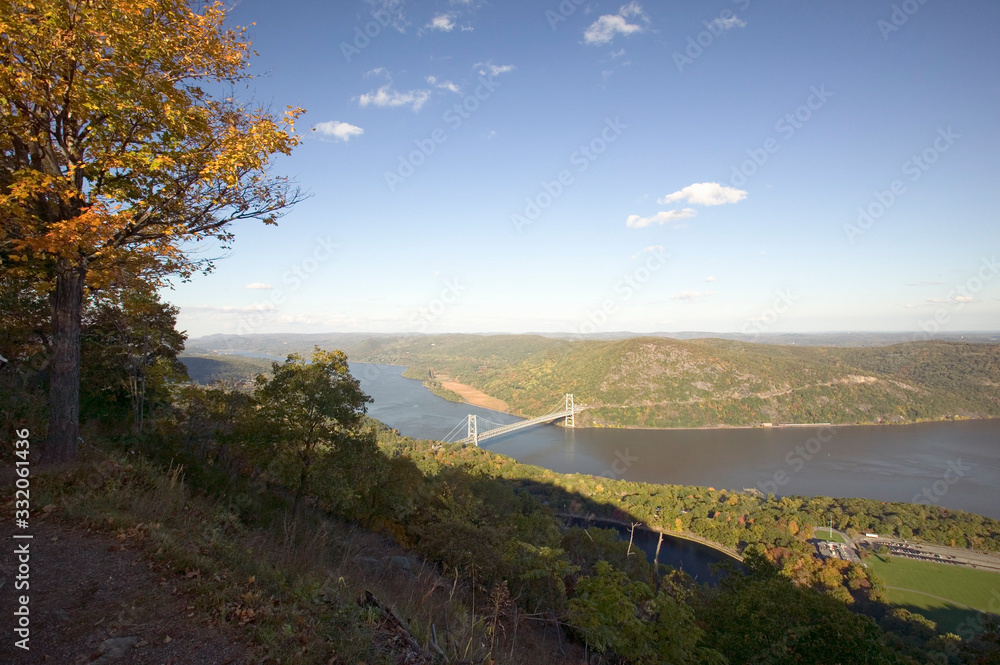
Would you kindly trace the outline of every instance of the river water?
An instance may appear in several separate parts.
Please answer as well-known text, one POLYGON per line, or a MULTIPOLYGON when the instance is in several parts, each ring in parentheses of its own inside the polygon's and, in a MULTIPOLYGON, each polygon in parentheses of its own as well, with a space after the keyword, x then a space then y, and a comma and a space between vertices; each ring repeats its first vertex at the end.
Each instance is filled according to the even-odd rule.
MULTIPOLYGON (((655 483, 707 486, 735 490, 754 488, 780 495, 862 497, 885 501, 923 502, 1000 518, 1000 420, 931 423, 901 426, 806 427, 738 429, 672 430, 567 429, 554 425, 537 426, 485 441, 484 447, 524 462, 564 473, 579 473, 655 483)), ((517 422, 515 416, 437 398, 418 381, 402 378, 403 367, 351 362, 352 372, 373 400, 368 414, 410 437, 428 439, 443 438, 457 426, 465 437, 463 420, 469 412, 496 423, 517 422)))

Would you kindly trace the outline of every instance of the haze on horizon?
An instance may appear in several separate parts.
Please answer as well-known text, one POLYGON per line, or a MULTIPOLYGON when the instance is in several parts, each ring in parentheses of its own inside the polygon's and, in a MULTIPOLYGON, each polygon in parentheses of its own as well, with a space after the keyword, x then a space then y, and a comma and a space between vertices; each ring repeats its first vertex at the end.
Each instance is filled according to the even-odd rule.
POLYGON ((637 2, 527 2, 352 0, 331 6, 298 0, 281 3, 242 0, 229 12, 233 25, 248 25, 257 52, 254 97, 307 108, 300 148, 275 163, 275 172, 291 175, 313 195, 273 227, 239 224, 233 249, 201 248, 204 257, 225 254, 214 272, 163 292, 181 311, 177 326, 195 337, 214 333, 413 332, 589 333, 679 331, 754 333, 845 331, 983 331, 1000 329, 1000 232, 993 194, 1000 169, 1000 87, 1000 5, 982 0, 954 4, 884 1, 777 7, 748 0, 684 6, 637 2))

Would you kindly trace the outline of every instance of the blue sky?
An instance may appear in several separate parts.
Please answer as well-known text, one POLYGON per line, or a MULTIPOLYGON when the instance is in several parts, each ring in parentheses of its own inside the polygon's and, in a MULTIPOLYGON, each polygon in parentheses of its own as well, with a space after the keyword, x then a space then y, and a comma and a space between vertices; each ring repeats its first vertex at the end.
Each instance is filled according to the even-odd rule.
POLYGON ((1000 328, 1000 229, 997 199, 1000 158, 1000 3, 981 1, 716 2, 460 1, 343 0, 336 2, 242 0, 229 12, 233 25, 247 25, 257 53, 251 92, 262 104, 304 106, 301 147, 275 163, 275 171, 292 176, 312 195, 273 227, 250 223, 232 227, 238 240, 213 271, 164 293, 182 311, 177 325, 193 336, 215 333, 357 331, 402 332, 556 332, 661 331, 768 332, 851 330, 995 330, 1000 328))

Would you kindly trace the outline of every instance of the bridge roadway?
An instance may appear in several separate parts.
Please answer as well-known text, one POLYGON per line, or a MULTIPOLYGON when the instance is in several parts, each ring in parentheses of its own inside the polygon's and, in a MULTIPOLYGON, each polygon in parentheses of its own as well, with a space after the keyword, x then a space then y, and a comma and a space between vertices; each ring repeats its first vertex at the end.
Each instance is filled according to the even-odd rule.
MULTIPOLYGON (((584 406, 574 406, 574 408, 552 413, 511 424, 499 426, 495 428, 480 432, 477 427, 469 428, 475 433, 461 440, 462 443, 475 443, 477 445, 484 440, 509 433, 524 428, 576 415, 590 407, 584 406)), ((476 416, 470 416, 470 418, 476 418, 476 416)))

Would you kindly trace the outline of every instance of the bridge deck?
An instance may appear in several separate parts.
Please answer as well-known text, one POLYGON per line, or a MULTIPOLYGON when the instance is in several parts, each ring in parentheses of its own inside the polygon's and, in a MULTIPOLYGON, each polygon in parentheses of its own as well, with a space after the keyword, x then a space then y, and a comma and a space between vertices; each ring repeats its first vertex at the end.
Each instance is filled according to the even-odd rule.
MULTIPOLYGON (((477 439, 481 441, 528 427, 568 417, 570 415, 575 415, 585 410, 590 407, 584 406, 578 406, 571 410, 567 410, 556 413, 552 413, 526 420, 502 426, 479 433, 477 439)), ((459 441, 463 443, 473 442, 472 437, 467 437, 459 441)))

